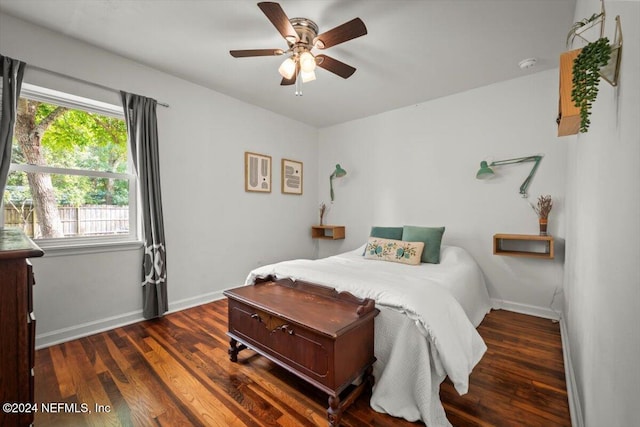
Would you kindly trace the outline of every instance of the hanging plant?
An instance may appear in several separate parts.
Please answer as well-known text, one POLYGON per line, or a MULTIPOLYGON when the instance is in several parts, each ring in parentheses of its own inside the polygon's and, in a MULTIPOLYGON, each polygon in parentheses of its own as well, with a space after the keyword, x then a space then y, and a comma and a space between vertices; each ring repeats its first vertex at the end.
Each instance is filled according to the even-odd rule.
POLYGON ((591 113, 590 109, 597 96, 600 77, 599 70, 608 63, 611 56, 611 49, 608 38, 604 37, 597 40, 586 45, 574 61, 573 70, 573 87, 571 95, 573 102, 580 110, 581 123, 580 124, 580 132, 587 132, 590 124, 589 117, 591 113))

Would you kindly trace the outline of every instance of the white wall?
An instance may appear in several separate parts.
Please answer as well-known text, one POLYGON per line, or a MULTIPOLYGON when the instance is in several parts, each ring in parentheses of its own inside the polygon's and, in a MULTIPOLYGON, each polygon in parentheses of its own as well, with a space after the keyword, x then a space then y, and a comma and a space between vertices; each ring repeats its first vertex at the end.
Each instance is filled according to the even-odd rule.
MULTIPOLYGON (((169 297, 170 309, 176 309, 221 296, 220 290, 242 284, 249 270, 257 265, 297 257, 312 257, 316 250, 308 229, 316 217, 317 183, 317 134, 314 128, 239 101, 163 73, 89 45, 5 15, 0 15, 0 50, 3 54, 46 69, 110 87, 145 95, 170 104, 170 108, 158 107, 161 180, 167 244, 169 297), (251 151, 272 155, 273 178, 271 194, 245 193, 244 188, 244 151, 251 151), (280 159, 284 157, 304 162, 304 192, 302 196, 280 194, 280 159)), ((70 256, 47 256, 33 261, 38 283, 35 289, 38 345, 42 345, 140 318, 141 295, 138 266, 140 250, 123 251, 70 256)), ((37 84, 56 84, 55 88, 120 104, 118 95, 27 68, 25 82, 37 84)))
MULTIPOLYGON (((588 427, 610 426, 623 427, 640 424, 640 324, 637 317, 640 304, 640 24, 640 2, 606 1, 606 35, 613 41, 614 17, 620 14, 624 41, 619 85, 616 89, 601 80, 599 93, 593 108, 589 132, 569 139, 567 198, 568 217, 565 280, 566 295, 564 309, 570 359, 584 424, 588 427)), ((577 0, 575 22, 600 11, 600 2, 593 0, 577 0)))
MULTIPOLYGON (((558 70, 552 70, 531 75, 440 99, 320 130, 319 135, 319 200, 328 201, 328 177, 337 162, 349 172, 344 178, 334 181, 336 199, 327 222, 347 225, 347 238, 342 242, 321 242, 320 256, 365 244, 371 225, 394 226, 411 225, 446 226, 444 243, 461 246, 469 250, 485 272, 491 297, 509 302, 510 308, 546 316, 556 316, 549 310, 554 293, 562 288, 562 251, 554 261, 492 255, 492 236, 496 233, 538 234, 539 230, 537 217, 526 201, 519 196, 518 189, 531 170, 532 163, 496 168, 497 178, 490 181, 479 181, 474 178, 482 159, 500 160, 538 154, 545 156, 529 189, 530 199, 534 203, 539 194, 551 194, 554 200, 554 208, 550 216, 549 230, 561 244, 564 236, 565 210, 564 204, 566 147, 556 136, 558 70)), ((554 309, 560 310, 561 295, 554 303, 554 309)))

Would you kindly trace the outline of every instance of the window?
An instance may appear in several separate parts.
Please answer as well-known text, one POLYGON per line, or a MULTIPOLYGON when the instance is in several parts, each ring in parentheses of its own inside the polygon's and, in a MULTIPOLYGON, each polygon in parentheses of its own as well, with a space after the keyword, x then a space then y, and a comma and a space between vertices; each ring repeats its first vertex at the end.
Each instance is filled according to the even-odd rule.
POLYGON ((131 162, 127 138, 127 127, 120 107, 23 83, 17 114, 12 151, 12 162, 3 201, 3 221, 5 227, 19 227, 41 243, 65 246, 90 243, 137 240, 136 193, 136 181, 131 162))

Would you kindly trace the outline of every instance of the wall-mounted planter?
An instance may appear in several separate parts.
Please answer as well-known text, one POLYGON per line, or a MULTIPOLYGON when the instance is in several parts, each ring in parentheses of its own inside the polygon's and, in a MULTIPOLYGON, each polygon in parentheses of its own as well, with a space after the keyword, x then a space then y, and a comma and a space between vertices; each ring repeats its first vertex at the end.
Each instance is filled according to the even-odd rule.
POLYGON ((559 108, 557 121, 558 127, 558 136, 564 136, 578 134, 581 119, 580 114, 580 110, 571 99, 571 94, 573 86, 573 64, 575 59, 581 51, 581 49, 577 49, 561 54, 560 59, 559 96, 559 108))
POLYGON ((608 64, 600 69, 599 74, 603 79, 613 86, 617 86, 620 66, 622 43, 622 34, 620 21, 620 17, 616 15, 616 29, 614 41, 611 45, 611 56, 608 64))
MULTIPOLYGON (((572 135, 581 132, 586 132, 589 126, 588 111, 597 93, 597 81, 585 84, 577 93, 582 100, 583 112, 581 117, 581 108, 575 104, 572 94, 574 90, 574 64, 583 49, 577 49, 561 54, 560 59, 560 73, 559 108, 557 120, 558 128, 558 136, 572 135), (587 96, 589 85, 595 85, 596 91, 587 96)), ((590 54, 595 52, 601 47, 595 47, 599 42, 606 43, 604 37, 604 24, 605 16, 604 3, 602 3, 602 9, 601 13, 583 21, 576 23, 569 33, 568 43, 578 37, 588 44, 586 48, 590 54), (585 32, 599 25, 599 38, 593 43, 584 36, 585 32)), ((599 76, 613 86, 617 86, 620 64, 622 44, 622 35, 620 17, 616 16, 616 24, 614 41, 610 46, 610 56, 606 64, 600 67, 598 71, 599 76)), ((592 62, 597 60, 597 56, 591 56, 592 62)), ((587 82, 589 82, 589 74, 584 74, 587 82)))

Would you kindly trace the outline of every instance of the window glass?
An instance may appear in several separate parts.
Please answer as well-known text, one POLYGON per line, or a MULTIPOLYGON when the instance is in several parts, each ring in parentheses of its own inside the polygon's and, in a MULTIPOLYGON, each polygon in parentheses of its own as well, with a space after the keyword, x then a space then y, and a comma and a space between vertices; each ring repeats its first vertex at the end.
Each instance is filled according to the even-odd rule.
POLYGON ((3 200, 4 226, 22 228, 29 236, 39 239, 126 237, 135 238, 135 180, 132 174, 128 150, 126 125, 119 107, 93 109, 91 100, 70 96, 57 92, 43 89, 41 97, 37 87, 29 86, 19 99, 12 151, 12 163, 3 200))
POLYGON ((24 98, 20 100, 23 121, 34 121, 20 127, 16 126, 16 138, 18 143, 14 145, 12 162, 18 164, 35 164, 56 167, 127 173, 127 133, 126 124, 122 118, 110 117, 96 113, 63 107, 24 98), (51 120, 37 142, 35 135, 31 141, 20 144, 19 138, 28 138, 27 132, 37 130, 47 120, 51 120), (27 144, 39 146, 39 151, 28 149, 27 144))

